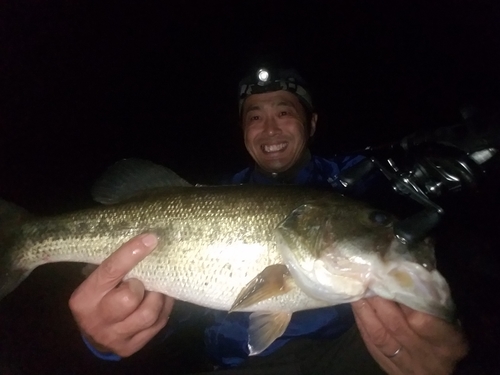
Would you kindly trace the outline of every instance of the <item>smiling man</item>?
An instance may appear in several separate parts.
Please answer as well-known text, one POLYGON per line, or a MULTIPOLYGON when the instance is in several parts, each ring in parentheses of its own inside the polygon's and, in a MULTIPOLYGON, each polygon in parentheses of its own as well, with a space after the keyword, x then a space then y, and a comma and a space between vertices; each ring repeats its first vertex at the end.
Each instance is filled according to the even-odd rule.
POLYGON ((261 69, 240 81, 239 101, 240 121, 244 136, 245 147, 256 164, 234 175, 230 183, 279 184, 295 184, 319 187, 339 188, 338 176, 341 171, 363 160, 360 156, 343 157, 330 160, 311 155, 308 147, 311 139, 315 133, 318 116, 315 111, 305 82, 295 70, 281 70, 271 71, 261 69))

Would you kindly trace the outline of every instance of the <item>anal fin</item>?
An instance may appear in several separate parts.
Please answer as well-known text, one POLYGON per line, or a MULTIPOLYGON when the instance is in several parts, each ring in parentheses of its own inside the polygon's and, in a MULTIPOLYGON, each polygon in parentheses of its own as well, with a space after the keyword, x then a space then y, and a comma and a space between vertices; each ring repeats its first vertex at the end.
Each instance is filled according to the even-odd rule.
POLYGON ((272 344, 272 343, 284 333, 291 319, 292 313, 288 312, 253 312, 250 316, 248 336, 249 336, 248 344, 249 354, 250 356, 259 354, 272 344))
POLYGON ((243 309, 261 301, 265 300, 274 296, 285 294, 291 290, 293 280, 286 265, 280 264, 276 264, 267 267, 246 285, 239 294, 233 304, 229 311, 230 312, 243 309))

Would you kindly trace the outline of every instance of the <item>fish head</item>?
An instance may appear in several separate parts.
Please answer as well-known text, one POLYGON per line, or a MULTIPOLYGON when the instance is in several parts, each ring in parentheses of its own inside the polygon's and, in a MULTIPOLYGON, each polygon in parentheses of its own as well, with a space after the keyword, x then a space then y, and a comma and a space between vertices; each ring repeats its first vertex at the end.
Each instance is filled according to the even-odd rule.
POLYGON ((297 208, 280 223, 276 229, 277 247, 297 285, 306 293, 312 297, 333 304, 351 302, 366 297, 377 295, 403 303, 418 310, 428 312, 438 316, 448 316, 451 305, 450 292, 446 282, 436 269, 433 240, 428 239, 412 244, 404 244, 395 237, 392 226, 398 221, 392 214, 340 197, 336 199, 327 199, 309 202, 297 208))

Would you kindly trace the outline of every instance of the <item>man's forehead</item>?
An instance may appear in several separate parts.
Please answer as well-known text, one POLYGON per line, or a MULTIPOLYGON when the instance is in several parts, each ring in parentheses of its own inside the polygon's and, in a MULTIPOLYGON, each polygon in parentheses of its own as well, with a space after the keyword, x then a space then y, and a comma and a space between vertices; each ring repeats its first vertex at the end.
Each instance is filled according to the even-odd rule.
POLYGON ((282 90, 271 92, 266 93, 256 94, 250 96, 245 100, 244 107, 244 111, 247 111, 253 108, 257 108, 266 105, 277 105, 284 104, 292 106, 297 107, 301 106, 300 102, 296 96, 292 93, 282 90))

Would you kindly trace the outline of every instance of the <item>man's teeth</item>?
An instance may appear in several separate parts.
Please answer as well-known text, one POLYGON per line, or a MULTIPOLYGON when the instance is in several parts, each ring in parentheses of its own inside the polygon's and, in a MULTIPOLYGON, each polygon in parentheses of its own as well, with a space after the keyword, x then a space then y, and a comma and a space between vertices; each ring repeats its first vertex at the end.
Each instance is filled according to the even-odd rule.
POLYGON ((263 145, 263 148, 265 152, 275 152, 279 151, 283 149, 287 146, 287 143, 282 143, 278 144, 268 145, 263 145))

